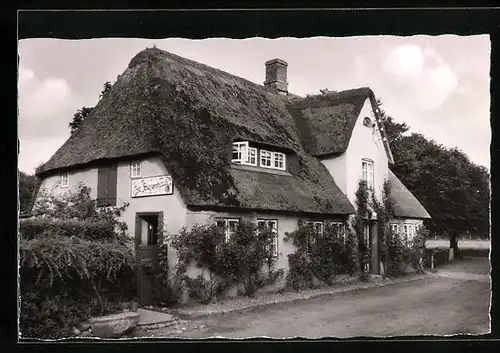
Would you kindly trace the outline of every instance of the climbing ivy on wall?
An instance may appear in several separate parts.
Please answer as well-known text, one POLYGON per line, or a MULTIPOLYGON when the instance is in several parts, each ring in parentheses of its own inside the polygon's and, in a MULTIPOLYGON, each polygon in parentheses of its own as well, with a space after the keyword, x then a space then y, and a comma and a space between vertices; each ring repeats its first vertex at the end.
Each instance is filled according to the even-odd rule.
POLYGON ((370 259, 370 249, 367 245, 368 239, 364 239, 364 228, 369 219, 370 214, 369 203, 370 205, 369 190, 365 181, 361 180, 358 185, 358 189, 355 194, 357 210, 352 221, 352 226, 357 237, 359 267, 362 278, 366 278, 367 274, 366 267, 369 263, 370 259))

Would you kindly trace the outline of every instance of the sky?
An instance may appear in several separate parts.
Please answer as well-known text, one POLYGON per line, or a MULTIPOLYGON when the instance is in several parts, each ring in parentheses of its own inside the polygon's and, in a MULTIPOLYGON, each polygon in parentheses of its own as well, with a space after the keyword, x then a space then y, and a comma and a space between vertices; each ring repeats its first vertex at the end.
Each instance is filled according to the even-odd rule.
POLYGON ((267 39, 263 38, 235 39, 217 38, 198 40, 176 38, 160 39, 109 38, 80 40, 30 39, 19 41, 18 122, 20 146, 18 165, 21 171, 32 174, 36 166, 49 159, 70 135, 68 125, 76 111, 83 106, 94 107, 105 82, 115 82, 118 75, 123 72, 134 55, 147 47, 157 47, 261 84, 265 78, 265 61, 276 57, 288 62, 288 91, 297 95, 318 94, 325 88, 335 91, 369 86, 383 103, 383 109, 398 122, 405 122, 412 130, 448 147, 457 147, 467 154, 472 161, 489 169, 491 132, 490 127, 490 40, 488 35, 474 36, 443 35, 439 36, 369 36, 334 38, 328 37, 267 39))

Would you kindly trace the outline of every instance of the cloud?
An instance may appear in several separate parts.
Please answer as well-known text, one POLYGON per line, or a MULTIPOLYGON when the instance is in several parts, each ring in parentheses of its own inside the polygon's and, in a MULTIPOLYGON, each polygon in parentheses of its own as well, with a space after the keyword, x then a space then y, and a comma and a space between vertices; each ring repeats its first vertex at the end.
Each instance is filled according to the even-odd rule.
POLYGON ((384 71, 390 75, 391 81, 400 93, 408 103, 419 109, 428 110, 432 110, 441 107, 457 87, 459 83, 457 73, 448 65, 440 54, 433 47, 406 43, 393 48, 387 52, 382 64, 384 71))
POLYGON ((19 70, 19 98, 18 102, 19 108, 19 124, 20 134, 28 139, 33 136, 42 137, 50 137, 67 133, 67 125, 78 106, 79 97, 71 88, 65 79, 60 77, 50 77, 40 81, 33 70, 21 66, 19 70))
POLYGON ((413 44, 403 44, 405 45, 398 46, 392 49, 388 52, 383 64, 384 69, 388 72, 394 75, 405 79, 408 76, 419 75, 424 65, 425 59, 420 46, 413 44))

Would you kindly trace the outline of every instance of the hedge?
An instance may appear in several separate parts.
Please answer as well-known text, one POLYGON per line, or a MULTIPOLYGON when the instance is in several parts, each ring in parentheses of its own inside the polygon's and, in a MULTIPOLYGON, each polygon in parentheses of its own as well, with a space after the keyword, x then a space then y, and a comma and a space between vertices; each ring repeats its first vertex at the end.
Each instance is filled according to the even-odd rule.
POLYGON ((62 237, 70 237, 75 236, 81 239, 90 240, 99 240, 99 241, 116 239, 117 237, 114 231, 114 226, 109 222, 102 220, 57 220, 45 218, 32 218, 20 220, 20 228, 21 238, 27 240, 48 235, 58 235, 62 237))
POLYGON ((21 222, 21 235, 19 244, 20 256, 20 281, 21 299, 20 330, 23 338, 58 338, 70 336, 72 329, 79 321, 86 320, 93 316, 122 311, 121 303, 136 299, 136 285, 134 259, 131 246, 118 237, 109 226, 102 222, 30 219, 21 222))

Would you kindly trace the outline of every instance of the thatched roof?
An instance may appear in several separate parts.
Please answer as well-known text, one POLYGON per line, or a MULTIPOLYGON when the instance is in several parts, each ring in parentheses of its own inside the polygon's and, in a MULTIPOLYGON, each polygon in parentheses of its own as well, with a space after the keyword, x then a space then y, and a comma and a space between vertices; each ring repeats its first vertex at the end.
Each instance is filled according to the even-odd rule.
POLYGON ((389 180, 391 187, 391 192, 392 200, 394 204, 394 210, 395 216, 403 218, 408 218, 427 219, 431 218, 428 212, 418 200, 406 187, 396 176, 389 168, 389 180))
POLYGON ((137 54, 109 92, 100 101, 77 132, 71 136, 45 165, 37 171, 39 177, 60 169, 89 164, 101 160, 123 157, 146 153, 158 153, 174 181, 187 206, 220 207, 238 207, 282 211, 302 211, 325 214, 348 214, 354 212, 354 208, 337 186, 326 168, 318 161, 304 151, 293 119, 286 108, 287 99, 259 85, 224 72, 155 48, 149 48, 137 54), (230 158, 232 142, 236 139, 244 139, 286 150, 293 156, 294 163, 289 176, 277 177, 272 174, 237 170, 231 167, 230 158))
MULTIPOLYGON (((328 92, 323 94, 311 96, 301 99, 294 99, 289 107, 290 113, 294 116, 304 148, 312 155, 318 157, 333 154, 339 154, 345 152, 348 146, 355 125, 361 111, 367 99, 369 100, 372 107, 375 112, 377 108, 376 101, 373 91, 366 87, 338 92, 328 92)), ((384 144, 390 164, 394 162, 389 146, 387 138, 384 144)), ((380 121, 378 116, 375 122, 382 128, 384 123, 380 121)), ((386 137, 384 128, 381 136, 386 137)))

